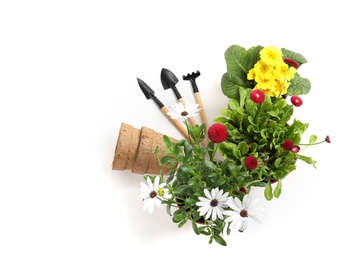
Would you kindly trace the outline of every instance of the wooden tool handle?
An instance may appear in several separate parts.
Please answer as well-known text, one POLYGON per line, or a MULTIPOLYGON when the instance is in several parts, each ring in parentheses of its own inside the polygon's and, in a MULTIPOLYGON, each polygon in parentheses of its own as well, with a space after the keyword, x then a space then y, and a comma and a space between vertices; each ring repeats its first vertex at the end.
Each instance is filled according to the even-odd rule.
POLYGON ((171 118, 167 113, 168 112, 169 112, 168 108, 165 106, 164 105, 161 109, 162 112, 170 121, 183 136, 187 139, 189 139, 189 136, 187 131, 181 123, 177 120, 171 118))
POLYGON ((201 99, 200 96, 199 92, 195 92, 194 95, 196 101, 199 105, 201 109, 200 112, 202 122, 206 124, 206 132, 207 130, 209 126, 208 127, 208 122, 205 110, 201 99))
MULTIPOLYGON (((195 126, 197 124, 194 118, 192 117, 191 117, 187 119, 189 124, 193 126, 195 126)), ((203 147, 207 147, 208 144, 206 139, 204 139, 201 143, 203 147)), ((181 98, 177 101, 180 102, 185 106, 185 102, 183 98, 181 98)))

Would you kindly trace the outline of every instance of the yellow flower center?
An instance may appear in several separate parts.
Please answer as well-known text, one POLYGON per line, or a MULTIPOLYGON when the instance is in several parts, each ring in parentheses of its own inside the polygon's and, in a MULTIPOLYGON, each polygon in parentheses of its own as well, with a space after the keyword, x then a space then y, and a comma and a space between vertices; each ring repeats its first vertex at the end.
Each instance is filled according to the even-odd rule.
POLYGON ((159 188, 157 191, 157 194, 160 196, 164 196, 164 192, 165 193, 163 188, 159 188))

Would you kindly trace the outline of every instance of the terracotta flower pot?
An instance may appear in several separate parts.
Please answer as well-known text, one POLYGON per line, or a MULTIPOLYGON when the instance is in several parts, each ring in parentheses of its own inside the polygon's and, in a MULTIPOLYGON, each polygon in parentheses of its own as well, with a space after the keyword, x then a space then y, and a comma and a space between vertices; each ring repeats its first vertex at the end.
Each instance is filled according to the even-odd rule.
MULTIPOLYGON (((129 170, 133 173, 140 174, 160 174, 160 170, 164 174, 168 174, 170 169, 159 165, 158 156, 161 157, 165 155, 163 152, 166 148, 163 138, 164 135, 144 126, 138 129, 126 123, 122 123, 120 129, 112 165, 112 170, 129 170), (158 145, 159 152, 157 156, 154 152, 158 145)), ((172 141, 176 142, 177 140, 171 137, 169 137, 172 141)))

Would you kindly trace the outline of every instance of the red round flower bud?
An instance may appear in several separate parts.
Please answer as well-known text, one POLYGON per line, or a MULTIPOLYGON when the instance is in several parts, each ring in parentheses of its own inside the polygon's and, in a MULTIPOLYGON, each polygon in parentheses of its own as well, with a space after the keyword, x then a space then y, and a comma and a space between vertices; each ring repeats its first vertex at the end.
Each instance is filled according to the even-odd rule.
POLYGON ((216 123, 212 125, 209 128, 207 133, 210 140, 215 143, 220 143, 226 140, 228 135, 227 129, 226 126, 220 123, 216 123))
POLYGON ((299 68, 299 64, 295 61, 289 58, 285 58, 284 61, 284 62, 290 66, 295 67, 293 68, 297 69, 299 68))
POLYGON ((327 135, 325 139, 325 140, 327 143, 331 143, 331 141, 329 135, 327 135))
POLYGON ((239 190, 245 194, 247 193, 246 189, 243 187, 242 186, 239 190))
POLYGON ((257 168, 258 162, 255 156, 247 156, 245 159, 245 165, 249 170, 253 170, 257 168))
POLYGON ((291 150, 293 153, 298 153, 300 150, 300 146, 296 145, 292 147, 291 150))
POLYGON ((282 146, 283 149, 286 150, 292 150, 294 146, 293 142, 290 140, 285 140, 282 146))
POLYGON ((297 107, 301 106, 303 103, 302 99, 300 97, 296 96, 292 96, 291 99, 292 104, 297 107))
POLYGON ((251 100, 255 103, 260 104, 264 102, 265 98, 265 94, 262 90, 258 89, 251 91, 250 96, 251 100))

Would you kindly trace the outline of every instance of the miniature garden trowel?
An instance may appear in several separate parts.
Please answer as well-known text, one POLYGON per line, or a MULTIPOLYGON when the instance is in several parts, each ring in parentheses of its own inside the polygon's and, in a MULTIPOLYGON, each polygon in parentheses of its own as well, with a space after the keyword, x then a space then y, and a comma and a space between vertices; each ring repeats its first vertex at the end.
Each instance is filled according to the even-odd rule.
MULTIPOLYGON (((179 102, 183 104, 185 107, 185 102, 178 90, 177 91, 176 85, 179 80, 178 79, 170 70, 163 68, 161 72, 161 82, 165 90, 170 89, 172 89, 178 101, 179 102)), ((197 125, 193 117, 189 117, 188 120, 189 124, 193 126, 197 125)))
POLYGON ((186 139, 189 139, 189 136, 187 131, 179 121, 171 118, 167 113, 169 112, 168 108, 155 96, 155 92, 143 81, 141 79, 137 78, 138 83, 146 98, 154 100, 162 112, 168 119, 176 128, 186 139))

